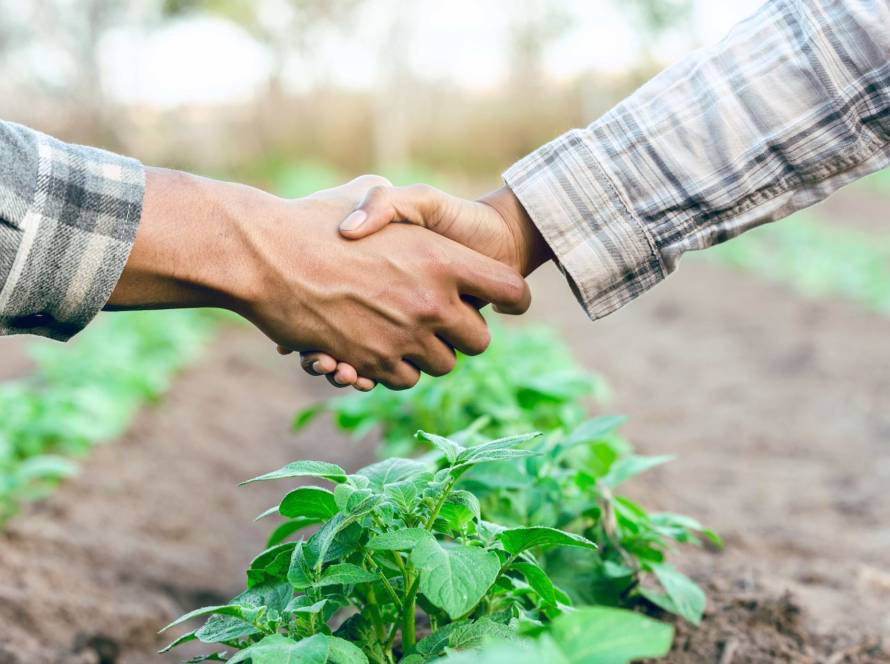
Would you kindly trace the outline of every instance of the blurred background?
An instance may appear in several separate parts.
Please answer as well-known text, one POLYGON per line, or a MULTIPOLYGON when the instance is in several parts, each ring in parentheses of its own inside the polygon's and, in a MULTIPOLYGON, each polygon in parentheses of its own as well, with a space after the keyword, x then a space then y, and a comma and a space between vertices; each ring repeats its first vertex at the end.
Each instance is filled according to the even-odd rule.
MULTIPOLYGON (((62 138, 132 155, 145 162, 250 183, 285 196, 301 196, 371 171, 402 183, 425 181, 464 195, 478 195, 499 185, 499 174, 516 160, 569 128, 586 125, 653 75, 702 45, 714 44, 761 0, 149 0, 0 0, 0 115, 62 138)), ((632 496, 650 507, 693 514, 725 537, 726 550, 678 554, 678 565, 706 587, 715 611, 699 634, 721 653, 735 638, 745 661, 768 661, 750 631, 768 629, 789 661, 888 661, 815 656, 813 648, 854 642, 859 634, 890 634, 890 503, 885 499, 890 480, 890 227, 887 222, 890 176, 881 171, 815 207, 684 261, 677 274, 617 314, 590 325, 553 265, 532 276, 533 310, 517 322, 544 322, 563 340, 579 370, 599 373, 613 396, 595 412, 630 416, 625 433, 644 453, 676 455, 678 459, 633 485, 632 496)), ((297 458, 323 455, 353 468, 373 452, 320 425, 296 437, 288 432, 295 410, 334 393, 323 381, 306 379, 257 332, 205 312, 181 311, 104 315, 71 345, 21 338, 0 338, 0 526, 0 662, 62 661, 38 648, 101 648, 94 635, 114 633, 121 619, 133 637, 118 644, 133 662, 153 661, 157 627, 180 610, 230 597, 259 539, 242 528, 272 497, 234 491, 236 482, 297 458)))
POLYGON ((759 4, 757 0, 717 3, 701 0, 517 0, 507 3, 497 0, 149 0, 136 3, 119 0, 1 0, 0 15, 0 114, 72 141, 101 145, 158 164, 252 182, 285 193, 302 193, 315 176, 321 184, 371 170, 397 178, 492 182, 511 162, 570 127, 584 125, 660 69, 701 44, 714 41, 759 4))

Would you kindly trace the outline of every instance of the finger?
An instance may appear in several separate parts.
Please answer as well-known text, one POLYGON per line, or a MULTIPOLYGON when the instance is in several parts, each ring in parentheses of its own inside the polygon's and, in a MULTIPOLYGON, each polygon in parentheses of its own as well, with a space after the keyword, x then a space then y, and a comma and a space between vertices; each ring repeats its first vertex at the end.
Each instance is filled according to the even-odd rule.
POLYGON ((283 346, 279 345, 278 345, 276 349, 279 354, 283 356, 289 355, 289 354, 293 353, 293 351, 283 346))
POLYGON ((467 355, 479 355, 488 348, 491 338, 490 332, 484 319, 478 311, 476 307, 470 304, 463 304, 464 314, 455 317, 437 331, 438 336, 449 345, 467 355))
POLYGON ((336 370, 332 374, 328 374, 329 382, 338 387, 345 387, 354 385, 358 378, 357 372, 352 365, 341 362, 337 364, 336 370))
POLYGON ((495 305, 499 312, 516 315, 525 313, 531 304, 531 295, 527 282, 516 272, 502 263, 461 246, 454 248, 460 252, 462 258, 457 277, 461 294, 495 305))
POLYGON ((443 218, 454 218, 456 214, 448 214, 448 210, 459 210, 463 201, 427 185, 412 185, 407 187, 371 187, 357 208, 340 225, 340 234, 350 239, 358 239, 374 233, 391 222, 405 222, 426 227, 439 233, 446 229, 437 228, 443 218))
POLYGON ((405 390, 415 386, 420 378, 420 373, 418 369, 408 362, 401 361, 390 371, 384 373, 379 377, 378 381, 390 390, 405 390))
POLYGON ((312 375, 317 376, 331 373, 336 371, 338 364, 336 359, 322 352, 305 352, 301 354, 301 365, 304 371, 312 375))
POLYGON ((362 377, 360 376, 353 386, 357 390, 361 392, 368 392, 372 390, 376 386, 375 382, 368 378, 362 377))
POLYGON ((311 199, 334 199, 339 200, 346 196, 352 201, 361 199, 371 187, 391 187, 392 183, 386 178, 381 176, 367 174, 355 178, 347 183, 336 187, 320 190, 307 197, 311 199))
POLYGON ((451 372, 454 368, 456 361, 455 353, 451 347, 437 337, 432 336, 420 351, 407 355, 406 359, 422 371, 432 376, 442 376, 451 372))

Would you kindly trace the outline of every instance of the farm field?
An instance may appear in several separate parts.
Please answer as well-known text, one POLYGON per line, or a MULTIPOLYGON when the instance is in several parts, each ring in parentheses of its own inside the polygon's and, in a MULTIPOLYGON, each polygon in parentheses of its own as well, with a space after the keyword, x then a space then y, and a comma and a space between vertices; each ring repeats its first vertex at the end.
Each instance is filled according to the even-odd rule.
MULTIPOLYGON (((678 634, 666 662, 731 664, 745 662, 890 662, 885 639, 890 633, 890 507, 885 494, 890 481, 890 345, 890 318, 839 297, 806 298, 785 285, 726 267, 719 261, 686 260, 679 272, 638 302, 595 325, 588 323, 555 269, 533 276, 534 310, 518 323, 547 322, 565 337, 583 367, 606 378, 612 397, 596 411, 630 416, 624 432, 643 454, 672 454, 677 459, 629 482, 627 494, 648 507, 690 514, 721 534, 726 548, 678 548, 671 560, 706 589, 710 603, 699 628, 676 621, 678 634)), ((295 411, 335 392, 322 381, 309 379, 249 328, 228 328, 195 365, 183 373, 160 404, 144 409, 120 441, 91 450, 79 476, 67 481, 47 501, 28 505, 0 537, 0 664, 173 662, 203 651, 188 646, 162 657, 154 652, 168 641, 156 631, 179 615, 204 604, 222 604, 242 589, 243 572, 270 527, 251 520, 280 497, 280 488, 263 483, 239 489, 237 483, 297 459, 321 459, 354 470, 376 458, 373 442, 355 443, 321 417, 297 435, 289 432, 295 411)), ((881 197, 852 189, 823 206, 825 219, 851 218, 858 229, 880 236, 881 197)), ((0 367, 15 367, 4 379, 28 372, 20 340, 0 340, 0 367)))

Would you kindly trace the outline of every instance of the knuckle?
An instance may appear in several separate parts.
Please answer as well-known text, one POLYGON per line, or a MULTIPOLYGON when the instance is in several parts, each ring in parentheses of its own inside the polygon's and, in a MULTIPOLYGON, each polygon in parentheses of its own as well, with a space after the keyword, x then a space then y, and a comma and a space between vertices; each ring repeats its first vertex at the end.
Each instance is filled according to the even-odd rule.
POLYGON ((415 313, 415 320, 422 323, 440 323, 446 321, 450 308, 450 304, 444 300, 435 292, 428 291, 424 293, 419 293, 414 297, 415 313))
POLYGON ((510 302, 515 303, 520 303, 525 297, 527 285, 524 279, 517 273, 510 271, 504 275, 502 280, 504 297, 510 302))
POLYGON ((430 374, 437 377, 447 375, 455 368, 456 362, 456 358, 453 353, 443 357, 435 366, 430 374))
POLYGON ((413 194, 419 197, 427 198, 436 194, 438 190, 434 187, 425 183, 417 183, 406 188, 413 194))
POLYGON ((365 174, 356 179, 359 183, 369 188, 387 188, 392 186, 391 181, 385 177, 374 174, 365 174))
POLYGON ((390 187, 382 184, 378 184, 369 188, 366 197, 367 204, 376 205, 384 203, 389 195, 390 187))
POLYGON ((485 329, 481 330, 475 335, 468 345, 466 350, 466 354, 473 356, 482 354, 487 350, 491 342, 491 331, 486 327, 485 329))

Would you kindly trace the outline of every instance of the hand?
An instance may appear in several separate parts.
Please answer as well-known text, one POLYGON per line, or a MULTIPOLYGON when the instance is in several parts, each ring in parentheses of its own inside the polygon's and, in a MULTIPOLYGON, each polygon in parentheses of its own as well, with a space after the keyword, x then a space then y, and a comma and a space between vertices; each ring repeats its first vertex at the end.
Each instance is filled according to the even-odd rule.
POLYGON ((449 372, 454 364, 453 347, 472 355, 484 351, 489 339, 487 328, 474 305, 488 301, 518 313, 527 309, 530 297, 524 280, 510 268, 451 241, 407 226, 394 225, 360 243, 351 243, 338 234, 337 225, 380 178, 366 177, 304 199, 284 200, 253 189, 155 169, 149 171, 143 218, 130 260, 110 304, 118 308, 174 306, 221 306, 239 312, 285 350, 317 350, 346 360, 360 375, 398 390, 416 384, 420 369, 436 376, 449 372))
MULTIPOLYGON (((399 188, 376 186, 371 188, 362 202, 340 225, 340 234, 351 239, 360 239, 372 234, 393 222, 403 222, 422 226, 484 254, 509 266, 525 276, 552 258, 552 252, 521 204, 509 188, 504 187, 475 201, 454 197, 425 184, 399 188)), ((332 383, 339 386, 353 385, 362 390, 367 384, 350 365, 323 353, 302 353, 301 363, 305 371, 314 375, 326 374, 332 383)))

